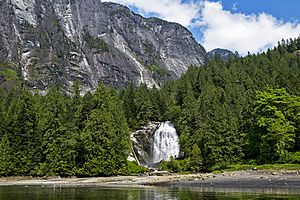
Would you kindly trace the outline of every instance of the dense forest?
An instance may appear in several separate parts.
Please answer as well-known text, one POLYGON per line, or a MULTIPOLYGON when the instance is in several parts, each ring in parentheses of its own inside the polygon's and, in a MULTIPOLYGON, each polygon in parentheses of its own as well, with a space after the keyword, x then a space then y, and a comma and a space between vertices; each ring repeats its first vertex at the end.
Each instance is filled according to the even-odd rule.
POLYGON ((145 84, 135 88, 131 83, 128 88, 119 90, 101 85, 94 94, 88 93, 84 96, 80 96, 80 83, 74 84, 72 94, 64 94, 58 85, 51 86, 45 96, 26 88, 26 84, 14 63, 8 62, 0 64, 0 176, 23 175, 41 176, 46 175, 77 176, 105 176, 143 171, 143 169, 126 160, 131 150, 130 132, 152 121, 172 121, 178 131, 184 158, 178 161, 173 159, 169 162, 163 162, 160 167, 174 171, 210 171, 219 167, 234 163, 250 163, 254 164, 277 163, 300 163, 300 37, 298 39, 280 42, 277 47, 264 53, 242 57, 235 56, 225 61, 218 57, 208 60, 204 66, 191 68, 179 80, 167 83, 159 90, 155 88, 149 89, 145 84))

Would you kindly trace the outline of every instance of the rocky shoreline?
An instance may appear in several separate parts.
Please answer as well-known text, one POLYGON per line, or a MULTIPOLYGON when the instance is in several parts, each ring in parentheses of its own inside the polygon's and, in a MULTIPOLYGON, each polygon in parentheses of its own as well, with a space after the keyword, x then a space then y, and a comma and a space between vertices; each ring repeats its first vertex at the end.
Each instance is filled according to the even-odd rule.
POLYGON ((217 174, 210 173, 204 174, 199 173, 197 174, 178 174, 158 173, 148 174, 137 176, 126 176, 104 177, 76 178, 78 177, 67 178, 53 177, 36 178, 30 177, 4 177, 0 178, 0 186, 20 186, 65 187, 143 187, 162 186, 173 187, 218 188, 285 188, 294 189, 300 192, 300 171, 293 170, 293 171, 282 170, 278 171, 264 170, 259 170, 255 171, 251 170, 247 170, 243 171, 227 172, 217 174))

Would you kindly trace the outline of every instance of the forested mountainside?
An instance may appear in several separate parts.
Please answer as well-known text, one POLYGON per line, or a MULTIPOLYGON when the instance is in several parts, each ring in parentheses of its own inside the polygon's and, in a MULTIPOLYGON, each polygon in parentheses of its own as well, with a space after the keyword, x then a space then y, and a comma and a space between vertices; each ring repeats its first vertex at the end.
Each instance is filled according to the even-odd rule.
POLYGON ((204 67, 191 69, 179 80, 164 88, 161 92, 167 94, 169 111, 172 115, 177 128, 180 133, 180 140, 186 156, 194 156, 193 152, 199 147, 201 154, 202 169, 210 169, 214 166, 225 166, 230 163, 247 162, 260 164, 271 163, 299 162, 300 126, 300 58, 299 54, 300 44, 300 38, 295 40, 283 41, 274 49, 258 55, 249 55, 243 58, 234 58, 224 62, 217 58, 208 62, 204 67))
POLYGON ((225 61, 217 57, 199 68, 192 68, 178 80, 169 82, 160 90, 154 87, 150 89, 143 83, 139 88, 130 83, 128 89, 116 90, 112 87, 99 86, 95 94, 89 93, 82 97, 79 90, 80 82, 75 83, 71 96, 66 96, 58 85, 53 85, 46 95, 32 94, 18 75, 11 63, 2 63, 0 70, 0 175, 74 175, 89 176, 123 174, 142 170, 126 160, 131 150, 130 130, 135 130, 151 121, 162 121, 169 120, 173 122, 179 134, 181 147, 184 154, 183 160, 177 161, 173 159, 170 163, 162 162, 162 167, 177 171, 208 171, 234 163, 300 163, 300 85, 300 38, 289 41, 283 41, 274 49, 258 55, 249 55, 243 58, 235 57, 225 61))
POLYGON ((49 85, 58 83, 65 92, 70 92, 75 80, 79 80, 82 94, 96 90, 99 84, 112 85, 116 88, 126 87, 131 82, 138 86, 142 83, 152 86, 161 87, 166 80, 174 80, 184 73, 191 66, 199 66, 204 63, 206 54, 204 48, 198 43, 187 29, 177 23, 171 23, 155 18, 147 19, 130 11, 127 7, 112 3, 103 3, 99 0, 8 0, 0 2, 0 62, 13 61, 21 74, 27 86, 31 89, 46 92, 49 85))

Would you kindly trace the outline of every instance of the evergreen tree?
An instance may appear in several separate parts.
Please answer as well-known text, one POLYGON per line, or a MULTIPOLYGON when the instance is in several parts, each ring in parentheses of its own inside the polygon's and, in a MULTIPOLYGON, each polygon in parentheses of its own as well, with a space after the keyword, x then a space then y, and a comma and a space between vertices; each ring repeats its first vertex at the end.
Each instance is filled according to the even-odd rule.
POLYGON ((6 116, 4 120, 6 129, 5 130, 5 135, 7 136, 12 148, 13 156, 16 162, 15 173, 21 175, 33 173, 36 164, 41 161, 37 159, 39 156, 38 148, 40 144, 39 136, 36 130, 36 125, 37 121, 35 109, 35 102, 34 98, 30 92, 23 88, 22 94, 13 100, 10 105, 6 113, 6 116))
POLYGON ((191 164, 191 170, 194 172, 199 172, 202 168, 202 157, 200 149, 197 144, 194 144, 193 147, 191 157, 191 161, 190 166, 191 164))
POLYGON ((174 159, 169 163, 173 171, 179 171, 190 167, 193 171, 210 170, 216 167, 238 162, 253 159, 260 163, 289 162, 299 162, 291 159, 300 151, 300 57, 297 52, 300 48, 300 37, 298 39, 280 42, 275 49, 255 55, 251 55, 241 58, 237 56, 225 61, 218 58, 207 61, 202 67, 191 67, 179 80, 167 82, 159 91, 156 87, 150 89, 144 84, 136 88, 131 83, 127 90, 122 90, 118 92, 112 88, 107 89, 101 84, 95 94, 87 93, 84 97, 80 97, 80 84, 75 82, 70 96, 64 95, 57 86, 50 87, 47 96, 34 95, 29 91, 22 87, 22 82, 15 69, 15 65, 11 63, 0 64, 0 175, 46 175, 53 174, 67 176, 75 174, 88 176, 103 175, 113 175, 124 172, 129 167, 126 160, 130 150, 130 140, 129 129, 136 129, 146 124, 150 121, 159 121, 170 120, 174 123, 179 135, 181 147, 186 158, 183 162, 174 159))
POLYGON ((0 126, 0 139, 3 134, 4 128, 5 128, 4 126, 4 122, 3 124, 4 120, 4 108, 5 110, 4 105, 4 95, 2 90, 0 88, 0 123, 1 121, 0 126))
POLYGON ((149 91, 146 84, 142 84, 137 90, 135 94, 135 103, 134 101, 136 108, 136 119, 138 123, 138 126, 142 126, 147 124, 152 118, 155 112, 155 109, 151 100, 150 92, 149 91))
POLYGON ((262 92, 258 92, 256 96, 255 112, 256 120, 256 126, 257 126, 255 135, 258 139, 257 147, 259 150, 258 161, 261 163, 267 163, 271 161, 273 162, 277 161, 286 162, 289 150, 293 149, 295 142, 296 137, 295 132, 297 129, 297 119, 299 115, 300 103, 299 105, 300 100, 298 97, 291 96, 283 89, 268 89, 262 92))
POLYGON ((123 107, 126 119, 127 119, 127 122, 130 128, 136 128, 138 127, 137 112, 137 108, 135 102, 135 91, 134 87, 132 83, 130 83, 127 90, 126 91, 123 97, 123 107))
POLYGON ((68 175, 72 175, 76 172, 74 171, 76 164, 75 162, 76 158, 76 139, 74 136, 74 130, 68 127, 69 122, 67 106, 66 102, 67 100, 65 96, 60 92, 58 87, 56 86, 50 88, 48 93, 43 99, 39 116, 39 131, 43 136, 42 151, 43 149, 43 162, 40 167, 41 173, 45 174, 68 175))
POLYGON ((114 175, 118 173, 118 170, 126 166, 126 159, 129 153, 130 146, 129 137, 129 133, 125 118, 120 106, 120 101, 117 100, 117 95, 112 92, 107 91, 103 85, 100 85, 93 99, 95 107, 91 112, 81 136, 84 146, 84 163, 80 173, 88 176, 107 175, 114 175))
POLYGON ((16 165, 16 162, 13 156, 13 151, 10 146, 10 142, 6 134, 1 136, 0 145, 0 176, 11 176, 16 175, 15 169, 16 165))

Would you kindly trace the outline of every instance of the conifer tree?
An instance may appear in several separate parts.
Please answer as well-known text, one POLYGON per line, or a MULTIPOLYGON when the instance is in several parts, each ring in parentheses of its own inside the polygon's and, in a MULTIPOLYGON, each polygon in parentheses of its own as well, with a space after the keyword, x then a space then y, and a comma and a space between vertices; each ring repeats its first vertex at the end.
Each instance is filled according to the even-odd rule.
POLYGON ((41 166, 41 173, 46 174, 67 175, 71 175, 75 173, 74 171, 76 164, 75 162, 76 158, 76 140, 74 137, 74 131, 68 127, 68 121, 70 120, 68 117, 68 112, 66 102, 66 97, 60 92, 58 87, 54 85, 49 91, 47 95, 43 98, 42 107, 39 117, 39 131, 43 136, 43 141, 42 145, 43 151, 43 162, 41 166))
POLYGON ((138 127, 137 112, 137 108, 135 102, 135 91, 134 87, 132 83, 130 83, 128 87, 128 88, 124 94, 123 99, 123 107, 126 119, 127 119, 127 122, 130 128, 134 128, 133 129, 138 127))
POLYGON ((6 136, 8 135, 1 135, 0 140, 0 176, 12 176, 17 174, 15 171, 16 164, 16 160, 14 158, 13 151, 11 147, 10 146, 10 142, 8 137, 6 136))
POLYGON ((136 113, 136 118, 139 126, 146 125, 150 120, 151 122, 151 117, 153 116, 154 112, 154 108, 149 91, 146 84, 142 84, 137 90, 135 94, 135 99, 136 113))
POLYGON ((124 114, 122 111, 120 101, 117 100, 117 94, 111 91, 107 91, 103 85, 100 85, 93 99, 95 107, 91 112, 85 125, 85 127, 81 135, 81 139, 84 146, 84 163, 80 173, 88 176, 111 175, 117 174, 120 169, 126 165, 126 159, 129 153, 130 146, 129 137, 129 133, 124 114))

